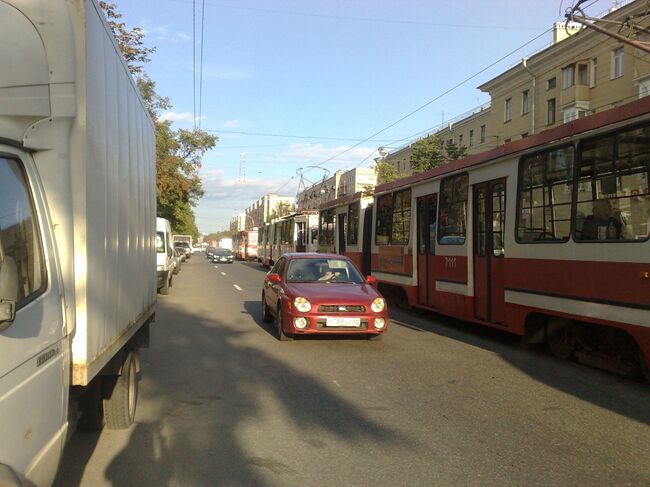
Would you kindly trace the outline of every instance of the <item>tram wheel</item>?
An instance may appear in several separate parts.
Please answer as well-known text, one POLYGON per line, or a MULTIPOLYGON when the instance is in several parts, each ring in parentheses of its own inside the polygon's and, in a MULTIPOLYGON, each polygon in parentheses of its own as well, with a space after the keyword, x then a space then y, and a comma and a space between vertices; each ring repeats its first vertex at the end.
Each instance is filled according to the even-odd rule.
POLYGON ((546 328, 546 337, 548 345, 552 353, 557 357, 563 359, 567 359, 571 358, 575 351, 576 345, 576 335, 575 328, 571 320, 554 317, 549 319, 546 328))
POLYGON ((639 350, 639 365, 643 376, 648 383, 650 383, 650 364, 645 358, 643 353, 639 350))

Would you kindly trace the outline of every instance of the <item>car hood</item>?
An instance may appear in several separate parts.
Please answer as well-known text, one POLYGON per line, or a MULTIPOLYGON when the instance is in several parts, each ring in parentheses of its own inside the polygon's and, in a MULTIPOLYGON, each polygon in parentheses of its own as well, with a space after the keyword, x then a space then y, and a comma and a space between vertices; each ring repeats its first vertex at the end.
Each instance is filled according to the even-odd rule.
POLYGON ((318 303, 347 304, 355 302, 366 303, 371 301, 380 296, 377 290, 369 284, 364 283, 360 284, 350 283, 335 283, 317 282, 315 283, 286 283, 287 289, 294 297, 301 296, 318 303))

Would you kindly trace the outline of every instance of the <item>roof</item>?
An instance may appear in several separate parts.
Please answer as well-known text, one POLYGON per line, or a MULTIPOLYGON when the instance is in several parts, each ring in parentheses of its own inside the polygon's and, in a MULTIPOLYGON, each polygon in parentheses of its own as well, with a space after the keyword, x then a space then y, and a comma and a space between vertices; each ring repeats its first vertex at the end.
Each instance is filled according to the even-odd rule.
POLYGON ((363 192, 356 192, 356 193, 340 197, 333 200, 322 203, 319 208, 322 210, 331 208, 346 204, 359 200, 363 197, 363 192))
POLYGON ((492 161, 496 159, 557 141, 616 123, 632 119, 642 115, 650 113, 650 96, 626 104, 560 125, 531 136, 508 143, 490 150, 472 155, 420 173, 377 186, 375 194, 387 192, 400 188, 416 184, 421 182, 492 161))

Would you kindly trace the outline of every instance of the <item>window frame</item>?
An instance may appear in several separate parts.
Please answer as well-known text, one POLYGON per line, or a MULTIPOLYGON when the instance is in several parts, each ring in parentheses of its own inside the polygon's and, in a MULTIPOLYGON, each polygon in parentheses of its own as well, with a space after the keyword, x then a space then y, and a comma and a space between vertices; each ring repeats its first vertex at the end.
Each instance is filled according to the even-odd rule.
POLYGON ((523 116, 529 114, 530 110, 530 90, 527 89, 522 92, 522 96, 521 115, 523 116))
POLYGON ((557 86, 557 80, 555 76, 553 77, 548 79, 547 82, 547 86, 546 91, 548 91, 556 88, 557 86))
POLYGON ((614 80, 619 78, 624 75, 624 55, 625 53, 624 46, 619 46, 611 50, 611 63, 610 80, 614 80), (620 58, 620 74, 617 74, 617 68, 616 70, 617 62, 617 58, 620 58), (620 57, 618 54, 616 53, 620 53, 620 57))
POLYGON ((554 146, 538 151, 523 155, 519 158, 518 165, 516 191, 515 196, 516 200, 515 211, 514 234, 515 242, 522 245, 535 244, 563 244, 572 240, 574 228, 574 218, 573 213, 575 204, 576 172, 576 154, 577 150, 574 143, 567 143, 554 146), (521 212, 521 199, 520 194, 522 190, 524 163, 524 159, 537 156, 537 155, 560 150, 570 147, 573 151, 573 167, 571 173, 571 200, 569 212, 569 218, 570 230, 566 238, 562 239, 531 241, 525 241, 519 238, 518 232, 520 224, 521 212))
POLYGON ((485 143, 487 135, 487 133, 486 124, 480 126, 480 143, 485 143))
POLYGON ((334 245, 335 239, 335 235, 336 215, 335 208, 329 208, 319 213, 318 242, 319 245, 327 246, 334 245), (324 229, 324 221, 321 215, 327 215, 332 214, 332 222, 325 222, 325 225, 332 225, 331 229, 324 229), (330 235, 331 233, 331 241, 325 241, 324 238, 330 235))
POLYGON ((571 64, 562 68, 562 89, 568 89, 576 85, 576 64, 571 64), (570 72, 572 76, 568 76, 565 74, 570 72))
POLYGON ((348 231, 346 237, 346 245, 358 245, 358 238, 360 218, 360 214, 361 208, 360 201, 349 203, 347 213, 347 220, 348 231), (356 212, 352 210, 356 208, 356 212))
POLYGON ((504 100, 504 123, 506 123, 512 120, 512 97, 511 97, 504 100))
MULTIPOLYGON (((623 133, 633 131, 640 128, 646 127, 650 128, 650 122, 628 125, 627 127, 620 129, 601 133, 593 137, 586 137, 579 141, 575 148, 574 170, 573 199, 571 220, 572 218, 572 226, 571 239, 577 244, 631 244, 635 243, 640 244, 647 243, 650 239, 650 232, 647 234, 645 239, 616 240, 612 239, 608 240, 586 240, 577 238, 577 225, 574 225, 577 217, 578 203, 577 198, 579 178, 582 159, 582 148, 585 143, 600 138, 615 137, 616 142, 613 151, 615 160, 617 159, 618 153, 618 136, 623 133)), ((650 182, 650 163, 645 173, 650 182)), ((620 175, 620 172, 615 173, 620 175)))
MULTIPOLYGON (((408 246, 410 243, 410 239, 412 227, 412 215, 413 211, 412 204, 412 191, 410 187, 380 195, 377 199, 375 222, 375 234, 374 243, 378 246, 388 246, 392 245, 399 246, 408 246), (394 228, 396 204, 397 195, 409 192, 408 201, 408 221, 406 234, 406 240, 400 240, 396 242, 393 237, 394 233, 394 228), (389 213, 391 217, 387 219, 387 225, 382 225, 382 228, 387 228, 388 238, 385 243, 379 243, 377 239, 379 235, 377 232, 379 220, 379 212, 381 208, 379 200, 383 198, 387 199, 390 198, 390 212, 386 211, 386 217, 389 213)), ((403 215, 406 213, 404 206, 401 211, 403 215)), ((404 201, 402 196, 402 203, 404 201)))
POLYGON ((47 292, 49 288, 49 278, 48 265, 44 245, 45 236, 43 232, 40 219, 40 215, 34 194, 34 189, 25 163, 19 155, 0 151, 0 160, 14 161, 23 179, 23 188, 29 203, 33 221, 35 237, 37 241, 33 249, 39 253, 41 282, 41 286, 30 293, 21 300, 16 302, 15 312, 17 312, 30 304, 47 292))
POLYGON ((438 202, 436 230, 436 240, 438 245, 464 245, 467 243, 468 233, 468 212, 471 211, 470 207, 469 172, 463 172, 458 174, 448 176, 440 180, 440 186, 438 194, 438 202), (447 237, 447 234, 443 235, 441 222, 442 222, 441 215, 443 208, 447 208, 449 203, 445 199, 445 183, 453 179, 460 178, 462 177, 466 178, 466 184, 465 199, 463 200, 453 201, 452 204, 458 204, 465 200, 465 215, 463 242, 442 242, 441 239, 447 237))
POLYGON ((547 116, 546 125, 553 125, 557 123, 557 105, 556 98, 550 98, 552 99, 547 99, 547 116), (553 115, 553 120, 551 123, 549 115, 552 113, 553 115), (553 109, 554 110, 550 111, 549 108, 552 101, 553 109))

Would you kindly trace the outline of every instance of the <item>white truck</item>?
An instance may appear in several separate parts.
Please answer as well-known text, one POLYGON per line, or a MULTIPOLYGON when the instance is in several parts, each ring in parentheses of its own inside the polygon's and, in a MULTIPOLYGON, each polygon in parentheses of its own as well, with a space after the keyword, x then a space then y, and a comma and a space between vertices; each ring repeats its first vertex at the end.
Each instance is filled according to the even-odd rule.
POLYGON ((0 237, 0 485, 52 485, 66 438, 77 420, 89 427, 127 428, 134 419, 137 394, 138 349, 148 342, 149 325, 155 317, 155 238, 156 204, 154 126, 112 35, 95 0, 0 0, 0 237))
POLYGON ((169 294, 170 287, 172 286, 174 261, 173 256, 173 249, 172 245, 173 237, 170 222, 164 218, 158 217, 156 220, 156 260, 157 282, 157 289, 160 294, 165 295, 169 294))

